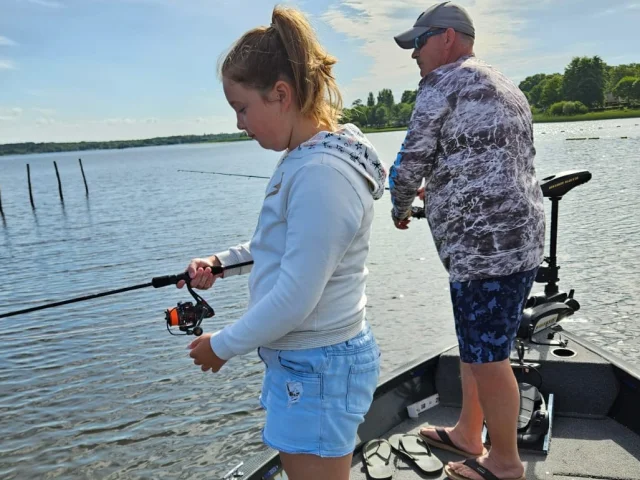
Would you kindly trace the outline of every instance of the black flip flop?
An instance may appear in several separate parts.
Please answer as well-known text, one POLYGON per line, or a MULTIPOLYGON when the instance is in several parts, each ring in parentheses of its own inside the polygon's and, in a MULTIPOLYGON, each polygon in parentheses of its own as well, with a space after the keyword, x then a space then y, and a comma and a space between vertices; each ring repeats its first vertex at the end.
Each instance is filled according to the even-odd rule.
POLYGON ((443 463, 434 455, 426 442, 420 436, 411 434, 396 434, 389 437, 389 442, 395 450, 412 460, 418 469, 427 474, 437 474, 441 473, 444 467, 443 463))
POLYGON ((386 440, 382 439, 375 439, 366 443, 362 450, 362 454, 363 460, 370 478, 376 480, 386 480, 392 477, 393 471, 390 465, 392 450, 390 443, 386 440))
POLYGON ((420 438, 430 445, 434 447, 446 450, 468 458, 475 458, 482 455, 486 453, 486 450, 479 454, 474 454, 461 449, 454 444, 447 433, 444 428, 435 428, 435 432, 437 433, 441 440, 439 441, 420 433, 420 438))
MULTIPOLYGON (((480 475, 483 479, 488 480, 527 480, 524 474, 517 478, 504 479, 500 479, 494 474, 490 471, 479 464, 476 459, 468 459, 461 463, 474 471, 480 475)), ((445 466, 445 472, 448 477, 453 480, 470 480, 469 477, 464 476, 454 472, 449 466, 445 466)))

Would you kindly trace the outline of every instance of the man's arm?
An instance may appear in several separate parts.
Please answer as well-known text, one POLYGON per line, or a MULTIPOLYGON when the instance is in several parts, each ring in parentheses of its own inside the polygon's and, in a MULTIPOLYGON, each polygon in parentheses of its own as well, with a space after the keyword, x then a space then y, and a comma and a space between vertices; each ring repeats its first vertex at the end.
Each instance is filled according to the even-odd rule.
POLYGON ((427 178, 432 169, 436 154, 437 143, 443 123, 450 110, 449 104, 443 94, 432 88, 426 87, 419 92, 405 139, 393 165, 390 169, 389 180, 391 199, 393 207, 392 216, 393 220, 404 220, 410 216, 411 207, 423 178, 427 178))

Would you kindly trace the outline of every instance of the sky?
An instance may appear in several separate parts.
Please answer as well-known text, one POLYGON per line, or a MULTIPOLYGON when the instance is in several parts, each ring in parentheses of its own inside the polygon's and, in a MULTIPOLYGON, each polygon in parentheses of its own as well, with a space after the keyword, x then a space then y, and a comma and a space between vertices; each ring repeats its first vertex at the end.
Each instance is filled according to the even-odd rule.
MULTIPOLYGON (((217 71, 218 58, 248 29, 270 23, 274 1, 260 0, 0 0, 0 143, 131 139, 173 135, 236 132, 235 116, 224 97, 217 71)), ((476 30, 475 55, 499 69, 517 83, 532 74, 562 72, 573 57, 599 55, 607 64, 640 63, 640 0, 458 0, 472 15, 476 30)), ((412 27, 418 15, 434 2, 410 0, 300 0, 280 3, 294 5, 307 15, 323 46, 340 60, 334 70, 347 107, 356 99, 366 100, 368 93, 391 87, 397 102, 404 90, 417 88, 420 73, 408 50, 398 48, 392 36, 412 27)))

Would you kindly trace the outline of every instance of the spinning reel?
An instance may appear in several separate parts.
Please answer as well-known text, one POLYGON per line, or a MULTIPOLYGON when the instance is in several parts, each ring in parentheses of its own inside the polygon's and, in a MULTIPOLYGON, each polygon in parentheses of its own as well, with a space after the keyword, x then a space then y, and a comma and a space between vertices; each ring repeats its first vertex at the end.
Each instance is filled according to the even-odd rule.
POLYGON ((165 311, 165 316, 168 332, 172 335, 193 335, 198 336, 202 335, 203 330, 200 326, 204 318, 212 318, 215 314, 213 308, 199 295, 192 289, 187 280, 186 285, 189 292, 196 301, 195 305, 191 302, 178 302, 176 307, 170 308, 165 311), (184 333, 173 333, 170 327, 176 327, 184 333))

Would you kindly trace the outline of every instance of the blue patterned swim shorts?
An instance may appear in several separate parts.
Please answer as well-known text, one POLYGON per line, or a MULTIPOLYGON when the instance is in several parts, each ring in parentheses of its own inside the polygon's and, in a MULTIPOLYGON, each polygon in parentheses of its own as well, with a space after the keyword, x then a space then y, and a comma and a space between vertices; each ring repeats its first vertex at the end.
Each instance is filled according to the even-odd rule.
POLYGON ((532 287, 538 267, 531 270, 502 277, 450 283, 450 290, 461 361, 465 363, 485 363, 502 361, 508 358, 522 318, 523 309, 532 287))

